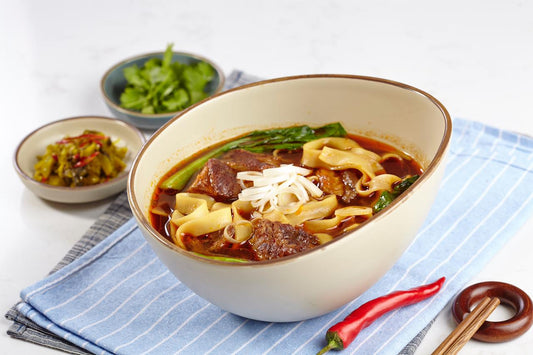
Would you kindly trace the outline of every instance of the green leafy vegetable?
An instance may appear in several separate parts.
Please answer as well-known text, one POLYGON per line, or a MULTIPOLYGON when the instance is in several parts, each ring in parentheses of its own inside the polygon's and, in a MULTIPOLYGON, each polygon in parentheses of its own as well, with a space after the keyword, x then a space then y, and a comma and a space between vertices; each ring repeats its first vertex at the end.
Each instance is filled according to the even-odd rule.
POLYGON ((415 175, 404 179, 393 187, 393 190, 396 195, 397 196, 404 192, 408 188, 419 178, 419 175, 415 175))
POLYGON ((317 128, 312 128, 306 125, 286 128, 256 131, 236 140, 230 142, 196 159, 178 171, 168 178, 161 184, 161 188, 166 189, 181 190, 186 184, 193 174, 197 171, 211 158, 236 148, 243 149, 254 152, 266 152, 278 149, 296 149, 308 142, 319 138, 336 136, 341 137, 346 136, 347 133, 340 123, 333 123, 317 128))
POLYGON ((374 205, 373 208, 373 212, 376 213, 380 211, 390 204, 394 199, 394 197, 392 193, 386 190, 381 193, 381 194, 378 200, 374 205))
POLYGON ((373 207, 373 212, 376 213, 380 211, 386 207, 396 198, 414 183, 419 177, 419 175, 415 175, 404 179, 398 183, 393 187, 392 192, 386 191, 386 190, 382 192, 378 200, 373 207))
POLYGON ((120 97, 121 107, 148 114, 172 112, 181 110, 207 97, 205 90, 206 85, 213 79, 215 72, 211 65, 202 61, 189 65, 176 61, 172 62, 172 44, 168 44, 163 58, 150 58, 141 69, 136 65, 126 67, 123 72, 128 84, 120 97))

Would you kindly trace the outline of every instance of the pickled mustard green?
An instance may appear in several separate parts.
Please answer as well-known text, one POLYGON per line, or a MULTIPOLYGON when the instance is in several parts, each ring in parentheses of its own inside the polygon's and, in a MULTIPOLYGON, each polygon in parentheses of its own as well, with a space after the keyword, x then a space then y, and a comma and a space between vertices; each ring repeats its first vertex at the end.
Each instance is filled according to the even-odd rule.
POLYGON ((37 157, 38 161, 34 166, 34 180, 56 186, 75 187, 95 185, 107 181, 116 177, 125 169, 126 165, 124 161, 127 151, 127 147, 119 147, 107 136, 101 132, 86 129, 81 135, 72 137, 67 136, 53 144, 48 145, 44 154, 37 157))

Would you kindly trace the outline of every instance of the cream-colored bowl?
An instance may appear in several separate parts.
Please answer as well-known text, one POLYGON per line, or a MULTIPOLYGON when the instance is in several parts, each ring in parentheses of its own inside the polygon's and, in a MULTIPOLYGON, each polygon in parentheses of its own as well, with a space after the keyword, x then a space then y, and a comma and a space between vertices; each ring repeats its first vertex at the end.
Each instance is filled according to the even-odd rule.
POLYGON ((129 202, 143 234, 156 253, 178 279, 203 298, 229 312, 257 320, 282 322, 303 320, 330 312, 352 300, 369 288, 389 270, 413 239, 424 220, 438 190, 444 167, 443 161, 451 136, 451 119, 445 107, 429 94, 407 85, 377 78, 342 75, 312 75, 282 78, 256 83, 225 92, 187 110, 170 121, 151 137, 134 162, 128 183, 129 202), (151 227, 148 216, 151 197, 157 183, 165 173, 183 159, 209 145, 253 130, 304 124, 314 127, 337 121, 342 123, 348 132, 384 140, 412 154, 427 169, 424 175, 409 189, 386 209, 354 231, 310 251, 277 260, 243 264, 209 260, 196 256, 173 245, 151 227))
POLYGON ((38 128, 26 136, 16 148, 14 156, 14 167, 19 177, 26 187, 39 197, 51 201, 65 203, 81 203, 97 201, 106 198, 126 189, 129 170, 136 155, 146 140, 142 132, 130 124, 111 118, 95 116, 81 116, 63 119, 52 122, 38 128), (76 136, 82 134, 87 129, 100 131, 109 136, 119 146, 125 146, 128 150, 125 159, 126 169, 116 177, 106 182, 90 186, 76 187, 70 187, 54 186, 34 180, 34 165, 38 161, 37 156, 44 154, 47 146, 67 136, 76 136))

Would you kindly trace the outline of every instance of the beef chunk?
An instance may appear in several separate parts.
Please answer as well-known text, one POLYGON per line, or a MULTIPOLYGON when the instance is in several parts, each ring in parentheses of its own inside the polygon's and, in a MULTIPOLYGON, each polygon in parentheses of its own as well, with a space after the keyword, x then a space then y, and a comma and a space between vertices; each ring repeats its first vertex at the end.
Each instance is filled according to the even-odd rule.
POLYGON ((183 242, 187 250, 199 253, 199 254, 217 256, 228 256, 248 260, 257 260, 256 254, 250 247, 244 247, 234 248, 232 244, 226 241, 226 240, 223 236, 223 229, 205 235, 196 237, 187 235, 183 236, 183 242))
POLYGON ((254 231, 249 241, 256 253, 259 260, 270 260, 294 254, 309 249, 316 247, 320 244, 316 237, 290 225, 272 221, 265 219, 256 219, 252 221, 254 231))
POLYGON ((326 169, 318 169, 315 174, 318 178, 319 186, 326 194, 334 194, 341 197, 341 200, 347 204, 353 204, 358 196, 356 190, 356 185, 361 175, 355 170, 345 170, 341 172, 333 171, 326 169))
POLYGON ((230 151, 224 155, 222 159, 225 163, 236 171, 261 171, 265 169, 279 166, 280 162, 272 155, 268 154, 255 153, 240 149, 236 149, 230 151))
POLYGON ((334 194, 341 197, 344 193, 344 185, 342 180, 340 174, 334 171, 326 169, 321 169, 316 170, 316 175, 318 178, 318 183, 319 188, 327 194, 334 194))
POLYGON ((187 250, 203 254, 210 255, 215 254, 221 250, 226 242, 223 236, 223 230, 219 230, 205 235, 196 237, 188 235, 183 236, 182 240, 187 250))
POLYGON ((241 190, 241 187, 237 180, 235 171, 221 160, 213 158, 214 159, 209 159, 187 191, 189 192, 206 194, 212 196, 216 200, 222 202, 230 202, 236 200, 241 190))
POLYGON ((344 170, 341 175, 342 181, 344 185, 344 192, 341 198, 343 202, 348 204, 353 202, 357 198, 356 185, 359 179, 359 175, 353 170, 344 170))

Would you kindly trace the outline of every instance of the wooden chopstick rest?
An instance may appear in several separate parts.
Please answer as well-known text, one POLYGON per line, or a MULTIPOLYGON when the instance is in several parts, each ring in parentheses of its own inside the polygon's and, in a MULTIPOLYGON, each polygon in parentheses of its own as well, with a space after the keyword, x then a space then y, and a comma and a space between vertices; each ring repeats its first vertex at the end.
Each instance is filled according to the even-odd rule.
POLYGON ((486 296, 491 297, 497 297, 502 304, 506 304, 513 308, 516 314, 508 320, 496 322, 486 321, 474 335, 474 339, 486 342, 503 342, 511 340, 523 334, 530 328, 533 323, 533 308, 531 299, 526 293, 517 287, 506 283, 489 281, 491 282, 484 282, 469 286, 460 293, 456 299, 452 307, 452 313, 457 323, 461 322, 470 311, 475 303, 479 301, 486 296))
POLYGON ((526 293, 515 286, 500 282, 483 282, 468 287, 459 294, 452 307, 452 313, 455 319, 459 323, 457 327, 437 348, 432 355, 447 355, 456 354, 467 342, 471 338, 487 342, 504 342, 515 338, 526 332, 533 323, 533 312, 532 301, 526 293), (485 321, 488 317, 501 302, 511 306, 517 314, 505 321, 497 322, 485 321), (471 308, 476 302, 480 302, 471 313, 471 308))

